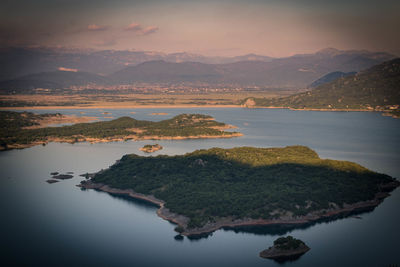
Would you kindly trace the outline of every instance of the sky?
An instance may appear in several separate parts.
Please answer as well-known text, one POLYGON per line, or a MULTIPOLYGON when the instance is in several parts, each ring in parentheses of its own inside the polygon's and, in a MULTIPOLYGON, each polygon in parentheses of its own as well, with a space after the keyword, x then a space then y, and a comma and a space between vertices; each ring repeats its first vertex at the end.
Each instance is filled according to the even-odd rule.
POLYGON ((343 50, 354 49, 359 50, 382 51, 400 55, 400 1, 395 0, 272 0, 114 0, 2 0, 0 11, 0 47, 19 46, 42 46, 76 48, 154 51, 169 53, 186 52, 214 56, 234 56, 252 53, 276 57, 290 56, 301 53, 312 53, 323 48, 332 47, 343 50))

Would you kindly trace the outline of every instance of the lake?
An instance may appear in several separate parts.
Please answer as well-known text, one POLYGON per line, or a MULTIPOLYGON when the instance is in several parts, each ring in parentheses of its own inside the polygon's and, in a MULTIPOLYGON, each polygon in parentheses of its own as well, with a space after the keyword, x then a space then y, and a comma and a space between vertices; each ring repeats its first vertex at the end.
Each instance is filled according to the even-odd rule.
POLYGON ((144 202, 90 190, 82 190, 76 186, 83 178, 78 175, 107 168, 124 155, 130 153, 146 155, 138 149, 148 143, 159 143, 165 148, 151 155, 166 154, 171 155, 182 154, 198 149, 216 147, 229 148, 239 146, 278 147, 290 145, 304 145, 313 149, 323 158, 353 161, 375 171, 400 178, 400 120, 382 116, 378 113, 368 112, 338 112, 294 111, 282 109, 239 109, 198 108, 193 109, 87 109, 34 111, 38 113, 50 113, 57 112, 82 116, 97 116, 104 120, 110 120, 106 117, 130 116, 137 119, 162 120, 183 113, 199 113, 212 115, 216 120, 239 126, 236 130, 244 133, 243 137, 229 139, 132 141, 95 144, 84 143, 68 144, 53 143, 21 150, 13 150, 0 153, 1 184, 0 189, 1 221, 1 251, 0 266, 20 265, 37 266, 231 266, 282 266, 274 261, 260 258, 258 254, 262 249, 268 248, 277 237, 289 234, 306 242, 312 249, 296 261, 283 263, 283 266, 388 266, 392 264, 400 264, 399 242, 400 238, 400 215, 399 211, 400 193, 399 188, 373 211, 359 215, 362 219, 350 217, 297 228, 271 227, 248 228, 237 230, 218 230, 206 238, 175 240, 174 225, 156 216, 157 207, 144 202), (74 178, 50 185, 46 181, 54 171, 63 173, 74 172, 74 178), (166 112, 167 116, 149 115, 154 112, 166 112), (103 112, 112 113, 103 116, 103 112))

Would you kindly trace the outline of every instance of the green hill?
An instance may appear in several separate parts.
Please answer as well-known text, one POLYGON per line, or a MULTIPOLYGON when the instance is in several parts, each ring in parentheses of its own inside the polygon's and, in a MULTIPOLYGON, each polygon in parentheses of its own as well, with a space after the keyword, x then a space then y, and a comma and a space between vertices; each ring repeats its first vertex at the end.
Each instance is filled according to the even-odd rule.
POLYGON ((344 205, 375 199, 376 195, 381 189, 381 185, 393 182, 392 178, 386 175, 373 172, 355 163, 343 161, 320 159, 316 152, 304 146, 291 146, 283 148, 265 148, 243 147, 228 149, 216 148, 195 151, 184 155, 172 156, 161 155, 154 157, 144 157, 133 154, 123 156, 119 162, 108 169, 95 175, 90 182, 84 181, 82 185, 103 184, 117 189, 126 190, 131 189, 138 193, 152 195, 165 202, 165 207, 174 213, 183 215, 189 218, 187 225, 180 225, 186 229, 201 227, 208 223, 216 222, 222 218, 231 218, 232 221, 240 219, 278 219, 286 216, 289 220, 317 211, 333 209, 338 209, 344 205))
POLYGON ((328 83, 323 84, 310 91, 305 92, 286 97, 270 99, 261 98, 247 99, 243 101, 243 104, 249 106, 272 107, 284 107, 298 109, 355 109, 385 111, 392 111, 399 110, 400 100, 400 58, 383 63, 356 74, 340 78, 328 83))
POLYGON ((0 150, 15 148, 22 148, 53 141, 60 142, 68 142, 72 143, 81 141, 98 142, 104 142, 125 140, 132 139, 166 139, 207 138, 215 138, 240 136, 240 133, 224 131, 224 129, 233 127, 224 123, 215 121, 211 116, 199 114, 182 114, 169 119, 157 122, 141 120, 137 120, 130 117, 122 117, 109 121, 104 121, 88 123, 78 123, 73 125, 58 127, 48 127, 33 129, 27 129, 24 127, 35 125, 35 120, 44 116, 53 116, 58 114, 53 114, 37 115, 32 113, 26 112, 21 113, 8 111, 0 111, 0 125, 5 126, 0 129, 0 150))

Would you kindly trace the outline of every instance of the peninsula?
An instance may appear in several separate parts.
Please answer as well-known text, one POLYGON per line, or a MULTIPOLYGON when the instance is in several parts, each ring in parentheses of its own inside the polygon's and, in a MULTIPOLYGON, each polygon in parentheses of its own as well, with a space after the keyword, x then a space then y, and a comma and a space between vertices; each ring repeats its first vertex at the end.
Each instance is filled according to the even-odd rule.
POLYGON ((259 253, 260 257, 279 260, 283 261, 293 259, 295 259, 311 249, 302 241, 291 236, 281 237, 275 240, 273 246, 259 253))
POLYGON ((184 235, 195 235, 212 232, 220 228, 251 225, 286 224, 303 224, 344 213, 355 211, 370 209, 380 204, 390 191, 399 186, 399 182, 387 175, 376 173, 352 162, 324 159, 320 159, 316 152, 305 146, 289 146, 282 148, 265 148, 243 147, 228 149, 216 148, 195 151, 184 155, 172 156, 161 155, 154 157, 146 157, 133 154, 123 156, 119 161, 108 169, 96 174, 89 180, 82 182, 80 186, 87 189, 95 189, 116 194, 121 194, 146 200, 160 206, 157 215, 179 225, 175 230, 184 235))
POLYGON ((37 116, 64 116, 55 114, 39 115, 27 112, 22 113, 6 111, 0 111, 0 150, 4 150, 16 148, 24 148, 42 144, 43 145, 49 142, 64 142, 71 143, 87 141, 92 143, 117 141, 136 140, 184 139, 217 138, 228 138, 242 136, 240 132, 231 132, 223 130, 236 127, 224 123, 215 121, 214 118, 208 115, 196 114, 182 114, 169 119, 157 122, 141 120, 137 120, 131 117, 122 117, 109 121, 102 121, 90 123, 81 123, 59 127, 47 127, 31 129, 26 128, 35 125, 40 125, 35 122, 37 116))

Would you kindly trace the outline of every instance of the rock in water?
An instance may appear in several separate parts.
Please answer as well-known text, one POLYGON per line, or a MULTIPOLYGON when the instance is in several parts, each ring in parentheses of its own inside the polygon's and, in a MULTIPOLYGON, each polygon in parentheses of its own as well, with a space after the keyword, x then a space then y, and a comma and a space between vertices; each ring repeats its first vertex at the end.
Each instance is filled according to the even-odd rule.
POLYGON ((50 184, 51 184, 59 182, 58 180, 50 179, 45 181, 50 184))
POLYGON ((162 149, 163 147, 161 145, 157 144, 153 145, 145 145, 144 147, 140 148, 140 150, 147 153, 151 153, 162 149))
POLYGON ((291 236, 281 237, 274 241, 274 245, 267 249, 260 252, 260 257, 272 259, 279 261, 294 260, 298 259, 303 254, 310 250, 310 249, 302 240, 296 239, 291 236))
POLYGON ((63 174, 58 174, 60 175, 56 175, 51 178, 56 179, 60 179, 62 180, 69 179, 73 178, 73 175, 63 174))

